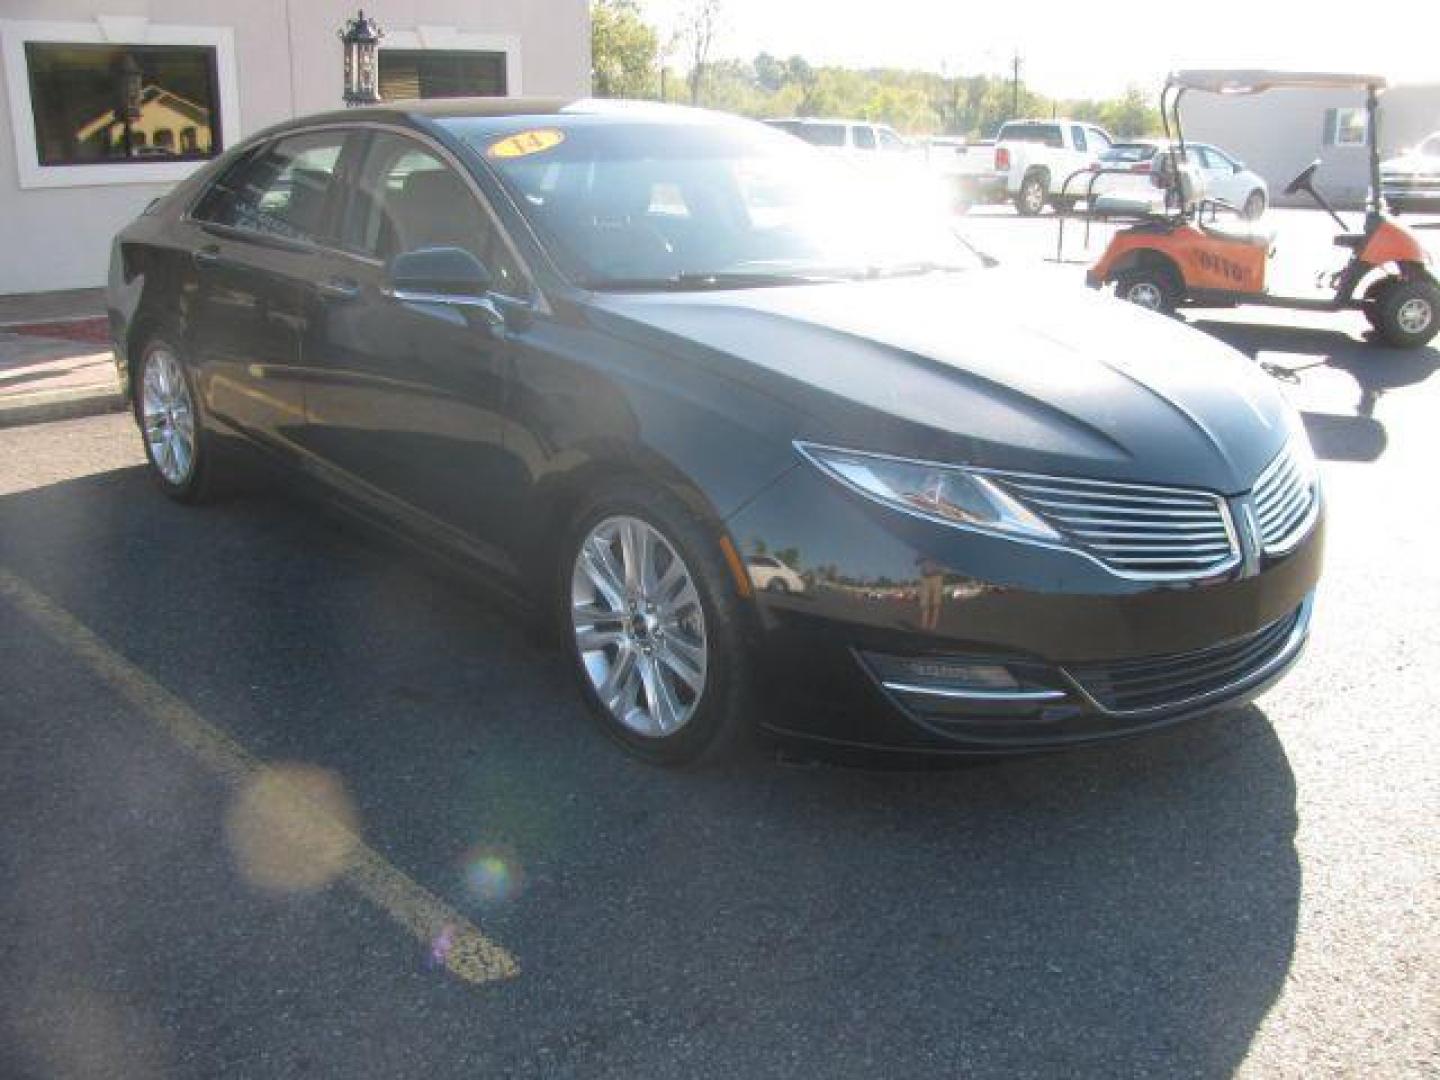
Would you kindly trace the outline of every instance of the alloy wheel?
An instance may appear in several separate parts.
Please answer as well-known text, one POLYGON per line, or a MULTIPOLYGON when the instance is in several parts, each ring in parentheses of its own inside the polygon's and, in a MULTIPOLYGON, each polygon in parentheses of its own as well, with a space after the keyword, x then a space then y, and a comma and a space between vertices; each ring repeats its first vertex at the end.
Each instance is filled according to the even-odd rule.
POLYGON ((1396 314, 1396 322, 1406 334, 1421 334, 1429 328, 1434 318, 1433 306, 1429 300, 1423 297, 1412 297, 1401 305, 1396 314))
POLYGON ((1148 281, 1140 281, 1130 285, 1125 294, 1125 299, 1143 308, 1154 311, 1159 311, 1164 301, 1158 285, 1148 281))
POLYGON ((705 688, 708 651, 704 615, 692 574, 674 546, 653 526, 634 516, 613 516, 596 523, 586 535, 575 558, 571 586, 571 618, 577 652, 596 695, 615 720, 634 733, 651 738, 669 737, 692 720, 705 688))
POLYGON ((185 484, 191 476, 195 462, 195 435, 193 403, 177 357, 167 347, 159 346, 151 350, 146 359, 142 381, 141 408, 144 433, 153 463, 167 482, 177 486, 185 484))

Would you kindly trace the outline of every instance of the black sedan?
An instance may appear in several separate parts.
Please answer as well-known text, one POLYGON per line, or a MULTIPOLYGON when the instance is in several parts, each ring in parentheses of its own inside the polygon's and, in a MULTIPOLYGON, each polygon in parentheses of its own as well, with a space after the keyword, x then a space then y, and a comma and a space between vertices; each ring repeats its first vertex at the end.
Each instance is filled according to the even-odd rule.
POLYGON ((757 727, 839 744, 943 752, 1012 752, 1123 736, 1253 697, 1293 663, 1304 641, 1322 553, 1322 500, 1308 443, 1294 411, 1239 354, 1179 324, 1030 272, 999 270, 956 237, 919 188, 897 197, 786 135, 737 118, 658 106, 512 99, 393 105, 299 119, 251 137, 155 203, 115 240, 108 296, 117 362, 160 488, 187 503, 211 495, 245 448, 295 468, 351 509, 473 569, 562 628, 582 691, 603 728, 635 753, 667 763, 718 754, 757 727))

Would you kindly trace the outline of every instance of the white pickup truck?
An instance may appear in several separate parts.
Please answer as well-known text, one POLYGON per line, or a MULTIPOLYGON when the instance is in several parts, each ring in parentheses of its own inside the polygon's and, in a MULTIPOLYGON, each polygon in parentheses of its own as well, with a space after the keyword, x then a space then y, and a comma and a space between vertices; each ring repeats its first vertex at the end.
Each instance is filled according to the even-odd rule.
POLYGON ((994 157, 996 174, 1004 179, 1004 195, 1012 200, 1021 215, 1032 216, 1040 213, 1047 204, 1062 210, 1071 208, 1084 197, 1086 176, 1077 176, 1062 190, 1068 178, 1096 162, 1100 154, 1112 146, 1113 140, 1107 132, 1092 123, 1065 119, 1011 121, 1001 127, 997 136, 994 157))

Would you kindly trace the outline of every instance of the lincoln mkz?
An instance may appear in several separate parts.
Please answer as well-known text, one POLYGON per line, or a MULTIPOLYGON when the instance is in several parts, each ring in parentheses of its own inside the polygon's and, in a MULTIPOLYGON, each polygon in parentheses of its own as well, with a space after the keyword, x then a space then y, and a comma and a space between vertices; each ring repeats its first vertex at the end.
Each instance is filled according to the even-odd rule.
POLYGON ((297 119, 236 145, 152 205, 115 240, 108 298, 117 362, 158 486, 181 502, 211 495, 244 451, 255 450, 318 483, 341 504, 467 567, 559 627, 581 691, 603 729, 639 756, 670 764, 718 755, 755 728, 849 746, 977 754, 1052 748, 1133 734, 1252 698, 1292 665, 1304 643, 1321 562, 1323 497, 1298 415, 1247 359, 1197 331, 1033 269, 1006 270, 970 248, 922 196, 888 197, 868 178, 783 132, 716 113, 636 104, 495 99, 398 104, 297 119))

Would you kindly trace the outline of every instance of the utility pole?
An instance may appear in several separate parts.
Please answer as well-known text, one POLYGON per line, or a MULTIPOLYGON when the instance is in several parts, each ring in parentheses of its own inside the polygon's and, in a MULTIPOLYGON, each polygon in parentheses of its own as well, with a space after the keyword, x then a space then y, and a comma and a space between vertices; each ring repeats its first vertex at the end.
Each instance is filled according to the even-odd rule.
POLYGON ((1022 60, 1017 48, 1012 57, 1012 119, 1020 119, 1020 101, 1019 97, 1020 85, 1020 73, 1022 60))

